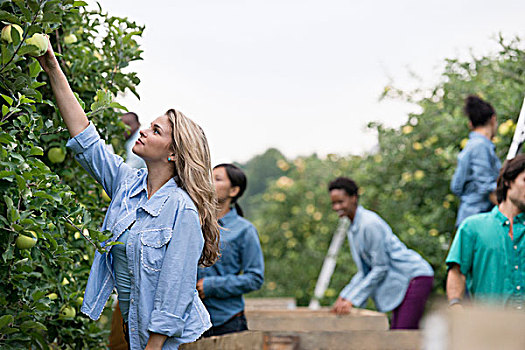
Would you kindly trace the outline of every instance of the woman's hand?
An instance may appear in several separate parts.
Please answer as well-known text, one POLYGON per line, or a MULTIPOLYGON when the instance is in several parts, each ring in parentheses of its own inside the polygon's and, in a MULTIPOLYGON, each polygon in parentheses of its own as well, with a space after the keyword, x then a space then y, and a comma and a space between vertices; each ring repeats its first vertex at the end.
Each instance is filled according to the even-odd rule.
POLYGON ((333 312, 339 315, 344 314, 349 314, 353 306, 353 304, 349 301, 341 297, 338 297, 332 308, 332 312, 333 312))
POLYGON ((37 57, 37 59, 44 70, 48 74, 54 70, 59 69, 60 67, 57 59, 55 55, 51 44, 49 40, 49 37, 47 35, 48 44, 48 48, 44 55, 37 57))
POLYGON ((196 289, 197 289, 200 298, 203 299, 205 298, 204 288, 203 284, 204 280, 202 279, 201 279, 197 281, 196 289))

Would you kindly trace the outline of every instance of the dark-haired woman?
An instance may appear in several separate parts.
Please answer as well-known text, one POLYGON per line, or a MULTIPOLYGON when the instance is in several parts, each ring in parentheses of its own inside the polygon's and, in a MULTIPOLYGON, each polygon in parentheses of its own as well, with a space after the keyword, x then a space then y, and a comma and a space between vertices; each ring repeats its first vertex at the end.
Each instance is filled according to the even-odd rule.
POLYGON ((242 170, 233 164, 219 164, 213 170, 214 180, 219 206, 219 224, 221 228, 221 257, 213 266, 206 268, 199 268, 197 289, 211 317, 213 327, 202 335, 206 337, 247 330, 247 323, 244 314, 244 303, 243 294, 259 289, 263 283, 264 277, 264 261, 256 229, 250 222, 242 217, 244 213, 236 201, 242 196, 247 184, 246 176, 242 170))
POLYGON ((496 203, 495 192, 497 179, 501 164, 495 153, 495 146, 491 140, 495 135, 498 125, 494 108, 487 102, 476 96, 470 95, 465 102, 464 111, 469 119, 469 126, 471 130, 467 144, 458 156, 457 167, 451 182, 451 191, 461 198, 456 223, 457 228, 464 219, 472 215, 489 211, 496 203))

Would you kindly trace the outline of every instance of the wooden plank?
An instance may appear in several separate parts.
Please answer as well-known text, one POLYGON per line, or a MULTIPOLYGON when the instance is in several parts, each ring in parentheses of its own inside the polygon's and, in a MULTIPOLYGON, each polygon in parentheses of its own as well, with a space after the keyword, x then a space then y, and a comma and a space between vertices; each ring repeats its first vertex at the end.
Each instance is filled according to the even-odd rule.
POLYGON ((227 349, 235 350, 239 349, 258 350, 317 350, 321 349, 342 350, 421 350, 421 336, 420 331, 364 331, 330 332, 319 331, 311 332, 270 332, 249 331, 245 332, 235 333, 202 339, 194 343, 182 345, 180 349, 189 350, 204 350, 227 349))
POLYGON ((433 345, 435 349, 452 350, 474 349, 481 350, 503 349, 508 350, 525 350, 525 312, 516 310, 485 307, 466 307, 462 310, 450 310, 444 309, 429 316, 424 322, 425 342, 426 347, 433 345))
POLYGON ((351 314, 345 315, 337 315, 329 311, 329 309, 313 310, 306 308, 298 308, 293 310, 253 310, 245 312, 249 329, 259 331, 338 331, 361 330, 388 330, 389 327, 388 320, 385 314, 368 310, 358 309, 353 308, 351 314))
POLYGON ((250 310, 273 309, 296 309, 296 303, 295 298, 245 298, 245 310, 250 310))
POLYGON ((217 336, 201 339, 193 343, 180 345, 180 350, 214 350, 218 349, 237 350, 260 350, 264 349, 264 336, 263 332, 244 331, 246 332, 231 333, 221 336, 217 336))

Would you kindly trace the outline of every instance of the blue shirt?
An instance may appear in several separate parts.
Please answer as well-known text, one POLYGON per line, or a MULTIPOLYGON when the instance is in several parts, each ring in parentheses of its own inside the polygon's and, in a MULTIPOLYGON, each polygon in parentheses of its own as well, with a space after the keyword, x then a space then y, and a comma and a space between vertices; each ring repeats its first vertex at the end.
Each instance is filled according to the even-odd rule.
POLYGON ((264 260, 256 229, 250 222, 237 214, 233 207, 219 222, 221 229, 221 257, 213 266, 205 268, 198 268, 198 279, 204 278, 203 284, 205 297, 204 303, 210 314, 213 326, 218 326, 224 323, 237 313, 244 310, 243 294, 259 289, 262 285, 264 280, 264 260))
POLYGON ((451 189, 453 193, 460 197, 460 205, 458 211, 456 223, 457 228, 465 218, 478 213, 490 211, 494 204, 489 201, 489 194, 495 190, 497 185, 496 181, 501 167, 501 162, 496 156, 494 144, 486 137, 476 132, 470 132, 468 141, 464 149, 459 153, 457 166, 451 182, 451 189))
POLYGON ((513 219, 513 239, 509 237, 510 224, 509 220, 500 211, 496 205, 491 212, 474 215, 466 219, 459 228, 452 244, 446 260, 447 265, 459 264, 462 275, 466 275, 469 290, 474 300, 489 304, 506 305, 512 307, 522 307, 525 300, 525 214, 521 213, 513 219))
POLYGON ((358 271, 349 284, 341 291, 340 296, 355 305, 361 307, 365 306, 368 297, 372 297, 378 310, 384 312, 393 310, 402 302, 411 279, 420 276, 433 276, 433 268, 416 252, 407 248, 392 231, 388 224, 377 214, 358 205, 356 213, 347 233, 353 258, 357 266, 358 271))
MULTIPOLYGON (((195 289, 198 263, 204 244, 198 213, 189 195, 177 185, 174 179, 169 180, 148 201, 147 186, 147 169, 134 169, 125 164, 122 158, 109 152, 91 123, 84 131, 68 141, 67 145, 76 155, 77 161, 97 180, 112 199, 101 229, 111 231, 113 235, 109 241, 115 241, 135 221, 129 232, 126 248, 129 270, 132 279, 128 320, 129 324, 131 349, 144 349, 151 332, 168 335, 163 349, 177 349, 180 344, 196 340, 211 324, 208 314, 195 289)), ((99 318, 107 301, 115 286, 111 249, 108 245, 109 252, 102 254, 96 252, 88 280, 81 311, 95 321, 99 318)))

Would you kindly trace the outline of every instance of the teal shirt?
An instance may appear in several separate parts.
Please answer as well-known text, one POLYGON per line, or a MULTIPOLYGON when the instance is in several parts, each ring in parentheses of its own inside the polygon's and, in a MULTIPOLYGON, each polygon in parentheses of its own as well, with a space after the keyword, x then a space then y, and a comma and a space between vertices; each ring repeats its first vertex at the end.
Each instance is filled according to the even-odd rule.
POLYGON ((454 263, 459 265, 461 272, 469 281, 468 288, 474 300, 485 303, 496 304, 503 304, 521 308, 524 300, 525 274, 525 214, 521 213, 513 219, 513 240, 509 235, 510 224, 508 219, 502 214, 496 205, 491 212, 471 216, 462 223, 457 232, 446 260, 447 265, 451 267, 454 263))

